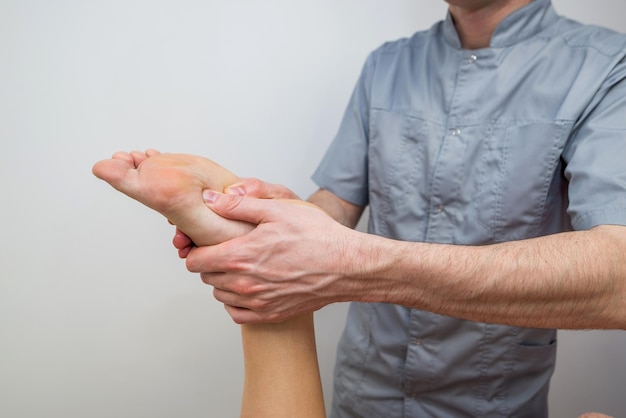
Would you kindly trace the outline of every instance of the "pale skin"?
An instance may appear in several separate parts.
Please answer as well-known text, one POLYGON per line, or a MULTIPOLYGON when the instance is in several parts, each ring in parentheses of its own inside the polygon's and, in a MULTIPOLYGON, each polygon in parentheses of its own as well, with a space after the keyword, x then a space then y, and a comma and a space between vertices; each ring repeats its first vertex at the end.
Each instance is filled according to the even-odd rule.
MULTIPOLYGON (((403 242, 352 231, 364 210, 324 190, 319 190, 308 199, 325 210, 334 221, 303 208, 274 201, 251 199, 246 197, 216 194, 208 198, 207 205, 223 217, 259 224, 258 228, 246 235, 213 247, 205 248, 192 247, 183 235, 177 234, 175 244, 182 256, 186 257, 188 270, 200 273, 203 281, 215 287, 215 297, 225 304, 236 323, 277 321, 339 301, 358 301, 391 303, 470 320, 519 326, 571 329, 626 329, 626 227, 619 225, 601 225, 589 230, 562 233, 544 237, 479 247, 403 242)), ((449 5, 463 48, 474 49, 487 47, 495 27, 506 15, 531 2, 527 0, 448 0, 449 5)), ((270 197, 291 193, 278 185, 266 185, 257 182, 238 184, 251 197, 270 197)))
MULTIPOLYGON (((277 321, 339 301, 355 301, 392 303, 471 320, 522 326, 579 329, 626 329, 626 227, 619 225, 603 225, 590 229, 519 241, 479 247, 395 241, 352 231, 364 209, 343 200, 326 190, 319 190, 308 199, 326 211, 336 222, 304 208, 273 201, 248 199, 241 196, 214 195, 208 205, 222 217, 260 224, 252 233, 214 247, 194 248, 179 234, 174 240, 190 271, 202 273, 202 280, 215 287, 215 296, 227 305, 233 319, 239 323, 277 321)), ((497 24, 507 15, 530 2, 526 0, 448 0, 464 48, 486 47, 497 24)), ((255 182, 238 186, 251 197, 294 196, 283 187, 255 182)))
MULTIPOLYGON (((118 152, 110 159, 98 162, 93 168, 93 173, 123 193, 164 215, 198 245, 211 245, 246 233, 255 228, 253 224, 227 220, 216 215, 203 203, 202 192, 206 189, 223 191, 226 187, 238 180, 236 176, 208 159, 184 154, 161 154, 153 149, 146 152, 118 152)), ((242 325, 242 335, 245 369, 245 374, 241 413, 241 418, 325 418, 325 412, 317 360, 312 313, 304 313, 280 323, 242 325)))
MULTIPOLYGON (((179 228, 177 238, 187 242, 188 249, 190 236, 198 245, 209 245, 216 242, 215 236, 237 236, 254 230, 251 223, 226 221, 207 211, 200 198, 204 189, 223 190, 237 177, 211 161, 200 157, 178 154, 163 154, 150 150, 145 152, 117 153, 110 159, 97 163, 93 169, 95 175, 106 181, 118 190, 160 212, 179 228), (186 209, 206 222, 195 219, 184 213, 186 209), (205 238, 196 231, 211 235, 205 238)), ((281 417, 324 418, 325 414, 316 356, 312 314, 304 314, 277 324, 255 324, 242 326, 242 339, 244 348, 245 378, 241 417, 281 417)), ((240 192, 249 192, 274 197, 293 197, 292 193, 280 186, 271 185, 255 180, 249 180, 236 185, 240 192)), ((305 205, 293 205, 311 210, 308 214, 315 221, 328 217, 315 208, 305 205)), ((339 218, 342 210, 340 201, 337 206, 329 206, 328 210, 339 218)), ((602 413, 588 413, 580 418, 606 418, 602 413)), ((324 196, 326 192, 318 192, 317 197, 324 196)))
POLYGON ((500 21, 514 11, 532 2, 532 0, 445 0, 449 5, 449 11, 455 23, 456 29, 462 44, 465 49, 477 49, 488 47, 493 32, 500 21))
MULTIPOLYGON (((626 274, 622 257, 626 252, 626 227, 605 225, 586 231, 571 232, 527 240, 484 246, 456 246, 397 241, 358 232, 306 208, 288 206, 279 201, 251 199, 247 197, 217 194, 217 199, 207 204, 221 216, 260 224, 252 233, 212 247, 187 248, 187 266, 190 271, 200 272, 204 282, 215 287, 214 295, 225 304, 234 320, 239 323, 278 321, 303 312, 315 310, 334 302, 351 301, 392 303, 470 320, 521 326, 580 329, 626 329, 625 288, 626 274)), ((309 199, 349 226, 353 226, 362 210, 321 189, 309 199)))

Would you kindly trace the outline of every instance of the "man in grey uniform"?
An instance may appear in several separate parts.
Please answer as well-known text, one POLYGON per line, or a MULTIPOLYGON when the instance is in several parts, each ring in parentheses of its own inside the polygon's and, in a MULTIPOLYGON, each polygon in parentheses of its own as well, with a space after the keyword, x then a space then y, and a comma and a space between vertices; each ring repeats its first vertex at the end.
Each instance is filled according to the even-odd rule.
MULTIPOLYGON (((177 244, 192 271, 199 272, 238 323, 276 321, 338 301, 353 301, 338 352, 332 417, 547 417, 547 394, 555 359, 556 328, 626 328, 626 37, 605 29, 581 25, 557 15, 548 0, 450 0, 447 19, 410 38, 384 44, 368 57, 336 138, 313 177, 321 189, 310 198, 334 219, 315 209, 239 196, 213 195, 208 203, 219 215, 260 224, 251 234, 215 247, 193 248, 179 236, 177 244), (365 207, 370 206, 369 235, 351 230, 365 207)), ((250 180, 240 185, 239 192, 259 197, 295 197, 283 187, 250 180)))

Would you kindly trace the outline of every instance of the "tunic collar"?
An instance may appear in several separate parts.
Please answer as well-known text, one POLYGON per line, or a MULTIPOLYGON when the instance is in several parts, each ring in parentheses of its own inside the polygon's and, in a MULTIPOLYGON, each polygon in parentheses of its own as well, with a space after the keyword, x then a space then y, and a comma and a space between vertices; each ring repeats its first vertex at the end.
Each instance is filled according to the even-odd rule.
MULTIPOLYGON (((506 47, 516 44, 534 36, 556 21, 558 17, 551 4, 551 0, 534 0, 533 2, 515 11, 504 19, 500 23, 493 32, 490 44, 490 48, 506 47)), ((461 43, 449 11, 443 24, 443 32, 446 42, 457 49, 461 49, 461 43)))

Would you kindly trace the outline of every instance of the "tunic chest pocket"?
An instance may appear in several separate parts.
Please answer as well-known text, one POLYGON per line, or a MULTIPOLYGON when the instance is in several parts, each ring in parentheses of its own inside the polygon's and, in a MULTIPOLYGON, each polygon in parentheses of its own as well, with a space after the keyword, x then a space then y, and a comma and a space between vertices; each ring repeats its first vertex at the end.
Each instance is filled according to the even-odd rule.
POLYGON ((406 240, 415 240, 421 237, 420 226, 423 220, 423 200, 428 182, 426 176, 426 160, 427 122, 419 118, 385 110, 373 110, 371 116, 369 152, 369 177, 370 209, 375 216, 375 232, 383 235, 406 240))
POLYGON ((550 121, 514 124, 506 126, 492 125, 487 131, 486 137, 481 146, 480 159, 474 167, 475 191, 473 204, 475 217, 479 226, 483 228, 495 242, 528 238, 535 235, 542 220, 548 193, 555 178, 562 175, 556 172, 565 141, 568 124, 550 121))

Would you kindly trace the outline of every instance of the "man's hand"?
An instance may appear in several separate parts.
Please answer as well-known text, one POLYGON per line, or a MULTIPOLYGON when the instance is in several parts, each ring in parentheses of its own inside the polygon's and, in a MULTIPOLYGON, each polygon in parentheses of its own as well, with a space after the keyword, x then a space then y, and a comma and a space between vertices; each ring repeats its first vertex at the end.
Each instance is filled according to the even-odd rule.
MULTIPOLYGON (((246 196, 263 199, 299 199, 299 197, 285 186, 277 184, 267 183, 255 178, 242 179, 238 182, 230 185, 224 191, 224 193, 233 195, 246 196)), ((186 258, 190 251, 194 246, 192 240, 180 230, 176 229, 175 235, 173 239, 173 245, 178 251, 179 258, 186 258)))
POLYGON ((314 205, 300 201, 273 199, 259 199, 207 192, 205 196, 208 206, 219 215, 259 225, 247 234, 213 246, 192 248, 186 253, 188 271, 201 273, 202 281, 214 287, 214 297, 225 304, 228 312, 236 323, 278 322, 301 313, 313 311, 333 302, 350 299, 345 285, 337 286, 345 264, 354 257, 349 248, 358 241, 361 234, 343 226, 314 205))
POLYGON ((263 181, 255 178, 246 178, 225 188, 224 193, 229 194, 265 199, 300 199, 296 194, 286 187, 282 185, 269 183, 263 181))

